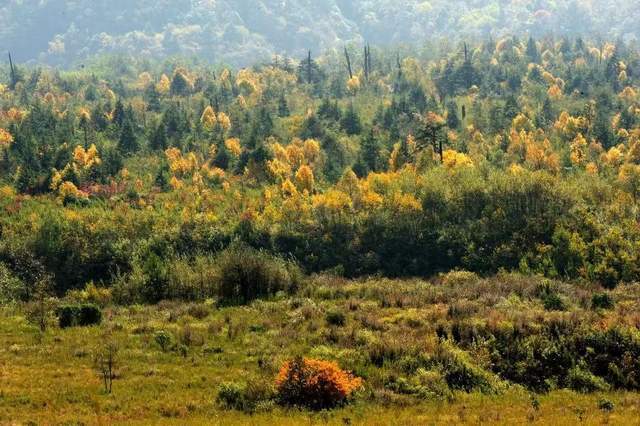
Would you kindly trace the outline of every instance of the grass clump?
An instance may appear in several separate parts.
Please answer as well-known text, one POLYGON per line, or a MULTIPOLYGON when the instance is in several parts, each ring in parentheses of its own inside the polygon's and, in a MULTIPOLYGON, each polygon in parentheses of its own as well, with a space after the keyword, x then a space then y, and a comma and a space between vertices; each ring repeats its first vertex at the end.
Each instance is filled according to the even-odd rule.
POLYGON ((219 274, 219 297, 221 305, 243 305, 257 299, 273 297, 279 292, 293 293, 299 286, 301 279, 301 273, 298 267, 292 262, 266 253, 247 246, 243 244, 234 244, 218 256, 219 274))

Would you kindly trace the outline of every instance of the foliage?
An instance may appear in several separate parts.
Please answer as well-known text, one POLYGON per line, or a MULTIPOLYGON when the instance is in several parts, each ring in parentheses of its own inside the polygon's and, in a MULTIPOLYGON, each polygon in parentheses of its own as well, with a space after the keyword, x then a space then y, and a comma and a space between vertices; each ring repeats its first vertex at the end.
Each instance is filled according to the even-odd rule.
POLYGON ((334 362, 325 361, 306 358, 296 358, 287 362, 283 365, 276 379, 277 394, 279 402, 284 405, 305 407, 316 410, 333 408, 346 402, 353 392, 361 388, 363 380, 344 371, 334 362))

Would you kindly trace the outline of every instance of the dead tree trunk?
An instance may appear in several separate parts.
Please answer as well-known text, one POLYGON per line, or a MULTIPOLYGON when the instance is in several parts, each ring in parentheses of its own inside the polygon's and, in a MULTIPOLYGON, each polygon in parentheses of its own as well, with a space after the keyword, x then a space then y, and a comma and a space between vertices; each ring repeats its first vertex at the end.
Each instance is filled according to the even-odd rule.
POLYGON ((348 51, 346 47, 345 47, 344 51, 346 59, 348 71, 349 73, 349 78, 351 79, 353 78, 353 74, 352 69, 350 57, 348 51))

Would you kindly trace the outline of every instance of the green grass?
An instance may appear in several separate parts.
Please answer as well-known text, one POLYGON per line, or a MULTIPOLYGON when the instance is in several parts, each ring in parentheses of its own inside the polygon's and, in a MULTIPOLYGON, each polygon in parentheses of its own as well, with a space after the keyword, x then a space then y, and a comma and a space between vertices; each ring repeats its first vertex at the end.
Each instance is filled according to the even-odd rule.
MULTIPOLYGON (((488 280, 450 275, 434 282, 377 280, 353 282, 324 277, 313 278, 294 298, 254 302, 251 306, 218 308, 212 303, 196 305, 164 302, 156 306, 109 307, 104 310, 104 322, 96 327, 60 329, 52 322, 44 335, 26 321, 21 306, 3 307, 0 312, 0 424, 291 424, 525 424, 637 424, 640 413, 640 393, 615 391, 587 395, 560 389, 534 396, 520 385, 508 384, 491 374, 501 384, 498 393, 454 392, 451 398, 422 398, 393 392, 386 387, 390 376, 401 374, 400 361, 390 361, 379 367, 368 361, 368 352, 377 343, 400 348, 415 347, 429 355, 438 344, 434 332, 435 324, 451 322, 458 317, 478 321, 542 321, 562 314, 592 324, 631 324, 638 319, 638 286, 623 287, 612 294, 617 303, 611 311, 595 312, 581 305, 580 292, 589 301, 591 290, 560 284, 559 291, 569 305, 567 313, 545 312, 542 300, 533 296, 538 279, 504 276, 488 280), (251 415, 222 409, 215 402, 219 383, 232 381, 273 380, 281 364, 297 354, 338 361, 341 366, 365 378, 366 387, 348 407, 320 413, 279 408, 251 415), (93 355, 108 339, 118 343, 119 353, 112 395, 106 394, 93 362, 93 355), (163 352, 153 336, 162 329, 171 335, 176 347, 163 352), (345 325, 331 325, 326 320, 326 312, 344 312, 345 325), (597 408, 602 398, 614 403, 611 413, 597 408)), ((482 348, 464 349, 477 368, 487 368, 482 348)))

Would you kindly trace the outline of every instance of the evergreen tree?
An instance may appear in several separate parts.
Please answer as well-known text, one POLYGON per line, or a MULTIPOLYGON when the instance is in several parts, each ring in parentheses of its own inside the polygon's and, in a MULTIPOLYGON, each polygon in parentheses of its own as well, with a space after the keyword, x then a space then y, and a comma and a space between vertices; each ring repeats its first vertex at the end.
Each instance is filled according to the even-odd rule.
POLYGON ((135 132, 135 127, 134 123, 132 119, 126 119, 123 123, 118 145, 120 150, 124 153, 129 154, 135 152, 138 148, 138 141, 135 132))
POLYGON ((447 116, 446 120, 447 124, 447 127, 453 130, 457 129, 460 125, 460 120, 458 116, 457 109, 458 109, 457 105, 455 101, 449 101, 447 104, 447 116))
POLYGON ((526 55, 529 59, 530 62, 535 63, 539 63, 541 58, 535 41, 531 36, 528 41, 526 51, 526 55))
POLYGON ((287 117, 290 115, 290 111, 287 102, 286 98, 284 94, 281 94, 281 95, 278 102, 278 115, 280 118, 287 117))
POLYGON ((362 127, 360 119, 352 103, 345 113, 340 123, 343 130, 349 135, 357 135, 362 131, 362 127))
POLYGON ((361 145, 360 150, 356 164, 354 166, 354 172, 360 177, 367 176, 369 172, 377 172, 381 170, 381 163, 382 163, 379 144, 375 136, 373 128, 371 129, 363 139, 361 145))

